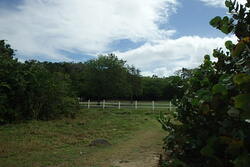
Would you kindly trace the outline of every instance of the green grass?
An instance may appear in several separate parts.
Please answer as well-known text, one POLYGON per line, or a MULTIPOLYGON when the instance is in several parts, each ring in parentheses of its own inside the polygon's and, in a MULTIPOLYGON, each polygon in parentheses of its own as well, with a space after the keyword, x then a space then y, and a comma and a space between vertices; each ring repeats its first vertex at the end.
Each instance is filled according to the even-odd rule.
POLYGON ((131 111, 123 109, 119 110, 115 109, 88 109, 90 110, 85 109, 80 112, 75 119, 64 118, 60 120, 46 121, 32 121, 20 124, 5 125, 0 127, 0 166, 7 167, 32 167, 34 166, 39 167, 56 166, 59 164, 70 164, 74 167, 74 160, 90 154, 103 148, 92 148, 88 146, 93 139, 100 138, 105 138, 113 145, 129 138, 133 132, 150 126, 153 120, 157 114, 143 110, 136 110, 131 111))

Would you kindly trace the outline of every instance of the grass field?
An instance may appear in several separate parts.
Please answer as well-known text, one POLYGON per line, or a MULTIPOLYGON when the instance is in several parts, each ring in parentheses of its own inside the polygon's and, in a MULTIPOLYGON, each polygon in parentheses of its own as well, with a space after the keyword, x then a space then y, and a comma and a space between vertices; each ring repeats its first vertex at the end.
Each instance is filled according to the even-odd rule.
POLYGON ((39 167, 60 166, 60 164, 68 164, 65 166, 75 166, 76 160, 79 160, 83 156, 91 156, 94 152, 98 152, 99 149, 105 149, 103 148, 93 148, 88 146, 91 141, 98 138, 103 138, 108 140, 113 145, 115 145, 130 138, 133 132, 151 127, 155 121, 156 113, 148 112, 144 110, 137 110, 132 112, 128 110, 122 109, 118 111, 117 109, 108 109, 104 110, 100 109, 85 109, 80 112, 75 119, 64 118, 60 120, 46 121, 33 121, 21 124, 5 125, 0 127, 0 167, 39 167))

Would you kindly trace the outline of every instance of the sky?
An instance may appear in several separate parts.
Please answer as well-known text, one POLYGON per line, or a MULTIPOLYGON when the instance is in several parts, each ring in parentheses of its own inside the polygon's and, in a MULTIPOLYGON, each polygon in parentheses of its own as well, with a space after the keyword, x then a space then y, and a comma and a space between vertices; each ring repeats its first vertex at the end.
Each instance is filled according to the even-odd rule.
MULTIPOLYGON (((95 58, 101 54, 115 53, 118 58, 126 60, 128 64, 140 69, 142 75, 147 76, 156 75, 162 77, 172 75, 178 70, 182 68, 194 68, 198 66, 202 63, 204 55, 212 53, 213 49, 223 47, 226 40, 237 40, 232 34, 227 36, 223 34, 209 25, 209 21, 214 17, 227 15, 227 11, 224 5, 224 0, 0 0, 0 39, 6 40, 16 51, 16 57, 21 61, 29 60, 33 59, 41 61, 47 61, 58 62, 62 61, 75 62, 83 62, 95 58)), ((246 0, 237 0, 242 4, 246 0)))

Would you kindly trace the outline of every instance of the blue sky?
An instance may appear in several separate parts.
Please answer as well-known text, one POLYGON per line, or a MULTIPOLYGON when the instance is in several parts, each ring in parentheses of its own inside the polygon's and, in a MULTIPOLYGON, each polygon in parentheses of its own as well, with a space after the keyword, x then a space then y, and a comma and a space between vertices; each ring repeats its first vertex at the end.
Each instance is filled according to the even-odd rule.
MULTIPOLYGON (((74 62, 85 61, 95 57, 99 54, 115 53, 118 57, 126 60, 129 64, 134 65, 141 70, 143 75, 149 75, 167 76, 172 74, 177 70, 183 67, 190 68, 198 66, 202 61, 204 55, 212 53, 213 48, 222 47, 225 40, 236 38, 232 36, 226 36, 217 30, 209 26, 209 20, 217 15, 222 16, 226 15, 227 10, 224 7, 224 0, 119 0, 70 0, 0 0, 0 35, 2 39, 7 39, 14 49, 17 49, 16 56, 22 61, 32 59, 43 61, 69 61, 74 62)), ((239 0, 242 4, 245 0, 239 0)))
POLYGON ((176 30, 177 32, 174 37, 177 37, 193 35, 197 35, 205 37, 223 37, 224 35, 217 30, 213 28, 209 25, 209 20, 214 17, 217 16, 221 16, 225 15, 227 11, 226 8, 222 8, 218 6, 211 6, 197 0, 181 0, 176 14, 172 15, 169 20, 169 24, 172 28, 176 30))

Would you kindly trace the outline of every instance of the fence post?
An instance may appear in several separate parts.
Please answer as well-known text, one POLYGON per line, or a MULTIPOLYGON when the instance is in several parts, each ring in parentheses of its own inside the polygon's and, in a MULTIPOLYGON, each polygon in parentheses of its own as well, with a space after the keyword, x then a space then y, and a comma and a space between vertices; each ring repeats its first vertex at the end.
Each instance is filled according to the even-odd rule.
POLYGON ((152 101, 152 109, 154 112, 155 106, 154 101, 152 101))
POLYGON ((137 109, 137 101, 135 101, 135 109, 137 109))
POLYGON ((118 103, 118 109, 122 108, 121 107, 120 100, 118 103))
POLYGON ((103 110, 105 107, 105 100, 103 100, 103 110))
POLYGON ((88 109, 90 109, 90 98, 88 101, 88 109))
POLYGON ((172 104, 170 100, 170 113, 172 110, 172 104))

